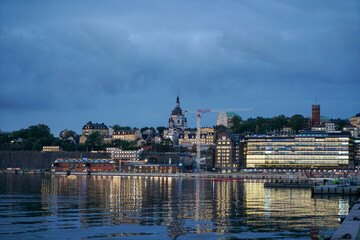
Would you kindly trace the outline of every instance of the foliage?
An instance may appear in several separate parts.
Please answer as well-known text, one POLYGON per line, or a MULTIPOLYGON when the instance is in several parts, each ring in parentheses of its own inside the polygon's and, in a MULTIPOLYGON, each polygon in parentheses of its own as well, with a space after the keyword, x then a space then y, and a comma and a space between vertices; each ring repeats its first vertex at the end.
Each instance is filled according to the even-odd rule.
POLYGON ((337 119, 335 120, 336 130, 338 131, 342 130, 342 128, 346 126, 350 123, 348 119, 337 119))
POLYGON ((102 150, 103 140, 103 136, 97 131, 96 131, 91 134, 90 134, 85 143, 86 148, 89 150, 102 150))
POLYGON ((298 114, 292 116, 289 123, 291 128, 296 132, 299 132, 299 130, 304 129, 305 125, 305 119, 302 115, 298 114))
POLYGON ((230 131, 235 134, 249 134, 253 133, 260 134, 265 134, 272 131, 276 132, 280 132, 281 131, 283 127, 287 126, 288 122, 287 123, 287 118, 283 115, 276 116, 272 118, 268 118, 258 117, 255 119, 249 119, 245 121, 243 121, 241 117, 235 114, 232 118, 231 121, 231 125, 230 131))
POLYGON ((166 127, 160 126, 156 128, 160 136, 161 134, 162 136, 164 129, 165 131, 166 127))
POLYGON ((50 133, 50 129, 47 125, 41 124, 37 124, 39 125, 31 126, 27 129, 22 129, 13 132, 9 138, 13 145, 9 146, 10 145, 4 146, 2 144, 2 149, 21 150, 26 150, 41 151, 43 146, 52 146, 55 140, 54 136, 50 133))
POLYGON ((153 151, 160 152, 171 152, 175 150, 173 146, 173 142, 168 138, 167 139, 163 139, 160 143, 153 143, 152 148, 153 151))
POLYGON ((119 148, 123 150, 135 150, 140 149, 137 147, 137 143, 134 141, 127 141, 119 139, 115 139, 111 141, 111 143, 106 145, 105 148, 108 147, 114 147, 119 148))
POLYGON ((129 126, 121 126, 117 124, 111 127, 115 130, 113 131, 127 130, 131 130, 131 127, 129 126))

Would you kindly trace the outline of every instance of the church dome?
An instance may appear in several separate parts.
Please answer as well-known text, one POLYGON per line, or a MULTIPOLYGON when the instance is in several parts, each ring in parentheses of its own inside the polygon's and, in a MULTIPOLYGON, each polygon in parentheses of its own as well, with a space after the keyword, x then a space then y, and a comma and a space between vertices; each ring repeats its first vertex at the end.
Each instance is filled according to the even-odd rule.
POLYGON ((182 109, 180 107, 176 107, 172 110, 172 114, 170 115, 182 115, 182 109))
POLYGON ((179 96, 177 96, 176 107, 172 110, 172 114, 170 115, 183 115, 182 110, 180 107, 179 96))

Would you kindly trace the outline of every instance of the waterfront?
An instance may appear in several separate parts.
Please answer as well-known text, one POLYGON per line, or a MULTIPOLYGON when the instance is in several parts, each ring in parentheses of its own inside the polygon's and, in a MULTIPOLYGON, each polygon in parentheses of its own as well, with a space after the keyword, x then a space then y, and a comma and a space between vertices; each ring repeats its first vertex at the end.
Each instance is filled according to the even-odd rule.
POLYGON ((347 214, 356 197, 331 196, 311 197, 311 189, 288 189, 264 188, 264 182, 259 180, 215 179, 130 176, 77 176, 29 175, 0 175, 1 184, 0 189, 0 239, 32 239, 36 238, 55 239, 123 239, 137 239, 141 238, 154 239, 247 239, 251 238, 266 239, 300 239, 323 238, 331 236, 340 224, 340 218, 347 214))

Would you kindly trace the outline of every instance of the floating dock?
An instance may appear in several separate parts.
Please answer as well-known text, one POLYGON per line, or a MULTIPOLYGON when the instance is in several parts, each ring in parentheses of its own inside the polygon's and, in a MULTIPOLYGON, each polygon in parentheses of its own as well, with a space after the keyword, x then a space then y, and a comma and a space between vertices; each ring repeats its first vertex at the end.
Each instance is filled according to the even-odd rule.
POLYGON ((315 186, 313 190, 313 193, 316 194, 340 194, 355 195, 359 194, 359 187, 350 185, 349 186, 333 185, 324 185, 320 186, 315 186))

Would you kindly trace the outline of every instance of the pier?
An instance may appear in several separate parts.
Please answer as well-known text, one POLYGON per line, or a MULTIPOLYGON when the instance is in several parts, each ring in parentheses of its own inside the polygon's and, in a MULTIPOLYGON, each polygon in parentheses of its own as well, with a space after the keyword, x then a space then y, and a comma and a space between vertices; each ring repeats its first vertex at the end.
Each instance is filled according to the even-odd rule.
POLYGON ((360 225, 360 197, 356 202, 355 204, 350 211, 348 215, 341 224, 337 231, 335 233, 331 238, 331 240, 350 239, 360 239, 360 233, 359 235, 360 225))

